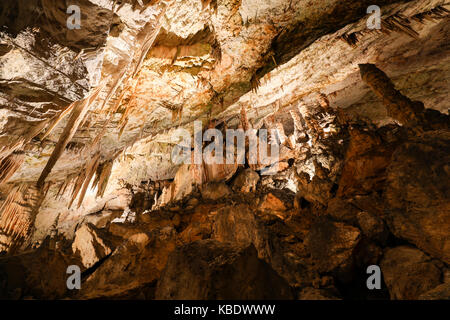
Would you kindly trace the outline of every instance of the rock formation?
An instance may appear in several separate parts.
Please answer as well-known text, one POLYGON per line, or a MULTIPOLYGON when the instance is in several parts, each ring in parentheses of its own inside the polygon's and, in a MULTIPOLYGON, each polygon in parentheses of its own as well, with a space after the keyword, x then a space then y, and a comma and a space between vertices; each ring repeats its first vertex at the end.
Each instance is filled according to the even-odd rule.
POLYGON ((450 70, 450 7, 441 0, 316 1, 296 0, 73 0, 74 7, 82 13, 79 26, 69 28, 68 19, 74 19, 63 0, 2 0, 0 6, 0 298, 20 299, 449 299, 450 249, 450 126, 448 85, 450 70), (68 265, 80 266, 81 290, 71 290, 65 285, 68 265), (366 285, 369 265, 380 265, 382 289, 370 290, 366 285), (367 6, 378 5, 382 12, 380 29, 369 29, 367 6))

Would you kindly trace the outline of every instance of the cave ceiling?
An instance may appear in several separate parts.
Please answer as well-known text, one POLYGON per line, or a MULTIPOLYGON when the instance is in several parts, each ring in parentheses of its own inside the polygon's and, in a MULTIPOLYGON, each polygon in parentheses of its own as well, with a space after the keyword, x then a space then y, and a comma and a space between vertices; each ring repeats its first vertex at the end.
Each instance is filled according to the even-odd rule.
MULTIPOLYGON (((401 92, 412 99, 422 101, 426 107, 448 113, 449 49, 450 27, 448 15, 435 14, 426 19, 420 18, 446 4, 440 0, 400 1, 380 0, 363 1, 341 0, 316 1, 306 0, 141 0, 73 0, 81 11, 81 28, 71 30, 66 27, 68 1, 52 0, 3 0, 0 9, 0 113, 0 160, 17 153, 20 157, 20 165, 0 186, 3 202, 11 189, 23 183, 35 183, 47 192, 39 212, 66 212, 68 221, 79 215, 98 210, 109 200, 119 198, 124 185, 137 185, 144 181, 174 180, 178 167, 171 162, 170 153, 175 143, 170 139, 177 128, 192 130, 193 122, 197 119, 207 126, 237 127, 243 108, 253 128, 260 128, 269 119, 282 124, 288 132, 294 125, 288 113, 300 104, 313 107, 319 95, 326 95, 331 107, 344 109, 353 117, 367 118, 378 126, 395 122, 387 113, 382 103, 360 79, 358 64, 373 63, 389 75, 401 92), (79 209, 75 204, 69 210, 70 194, 55 198, 65 183, 75 180, 92 165, 93 158, 101 164, 111 163, 111 175, 103 197, 96 198, 94 192, 88 192, 79 209), (389 26, 381 31, 366 29, 367 7, 374 4, 381 6, 383 19, 396 19, 401 23, 389 26)), ((38 218, 44 231, 55 219, 38 218)))

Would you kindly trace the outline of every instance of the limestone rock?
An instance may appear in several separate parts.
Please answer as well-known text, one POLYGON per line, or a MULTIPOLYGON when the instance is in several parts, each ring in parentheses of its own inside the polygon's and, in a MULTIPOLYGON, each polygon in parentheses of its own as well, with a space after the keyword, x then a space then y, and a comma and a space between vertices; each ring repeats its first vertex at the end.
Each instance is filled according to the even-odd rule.
POLYGON ((166 263, 168 255, 175 249, 175 235, 171 227, 170 230, 156 229, 147 233, 138 232, 130 236, 128 241, 124 242, 114 250, 110 256, 92 273, 82 285, 82 288, 79 294, 79 298, 97 298, 104 297, 113 298, 117 296, 125 295, 130 291, 145 286, 152 285, 159 277, 166 263))
POLYGON ((388 175, 385 196, 387 204, 386 216, 390 230, 398 237, 409 241, 427 253, 450 264, 450 190, 448 186, 450 179, 450 131, 442 130, 428 132, 407 142, 398 149, 393 156, 392 162, 388 169, 388 175))
POLYGON ((256 190, 256 186, 260 179, 260 176, 256 172, 251 169, 245 169, 238 174, 234 181, 232 186, 233 190, 244 193, 254 192, 256 190))
POLYGON ((37 299, 62 299, 67 293, 67 288, 66 284, 67 276, 66 270, 69 265, 76 265, 81 266, 81 261, 77 259, 71 254, 70 250, 55 250, 49 248, 48 238, 37 250, 20 255, 0 258, 0 299, 23 299, 26 297, 31 297, 37 299))
POLYGON ((446 283, 439 285, 433 289, 422 294, 417 298, 420 300, 450 300, 450 283, 446 283))
POLYGON ((441 272, 431 258, 419 250, 411 247, 403 246, 387 249, 381 262, 380 267, 382 271, 385 282, 389 290, 391 299, 400 299, 405 300, 416 299, 422 294, 439 285, 440 284, 441 272))
POLYGON ((224 183, 218 183, 212 182, 203 186, 201 190, 201 194, 203 198, 203 199, 215 201, 222 199, 229 195, 231 191, 230 190, 228 186, 224 183))
POLYGON ((312 287, 303 288, 299 295, 299 300, 339 300, 339 299, 326 290, 313 288, 312 287))
POLYGON ((266 247, 266 236, 264 232, 261 228, 260 224, 254 213, 245 205, 240 205, 236 207, 227 207, 220 209, 214 218, 213 233, 214 238, 222 242, 235 242, 247 245, 253 243, 259 253, 259 256, 263 258, 269 256, 266 247))
POLYGON ((327 214, 339 221, 348 222, 352 222, 356 221, 356 217, 359 209, 352 205, 350 200, 337 197, 332 199, 328 203, 327 210, 327 214))
POLYGON ((357 218, 359 226, 363 234, 367 237, 378 241, 382 243, 385 243, 389 234, 387 229, 382 219, 376 216, 365 211, 362 211, 357 214, 357 218))
POLYGON ((264 210, 270 211, 281 212, 287 210, 287 209, 283 201, 278 198, 272 193, 267 193, 269 194, 265 195, 259 207, 259 210, 266 211, 264 210))
POLYGON ((350 136, 350 142, 345 157, 345 162, 339 182, 339 187, 337 193, 338 196, 344 198, 356 195, 367 194, 378 190, 382 190, 386 175, 386 169, 390 162, 391 156, 396 147, 396 142, 389 144, 384 142, 380 133, 362 129, 357 127, 354 127, 349 130, 350 136))
POLYGON ((311 284, 317 276, 316 272, 305 258, 307 255, 302 240, 310 226, 309 219, 304 218, 299 221, 291 221, 291 226, 273 214, 259 215, 247 205, 242 204, 235 207, 228 206, 220 209, 214 217, 213 231, 212 238, 224 242, 236 243, 242 245, 248 245, 253 244, 258 252, 258 257, 269 263, 275 271, 288 281, 291 286, 299 287, 311 284))
POLYGON ((179 248, 171 254, 157 286, 156 293, 156 299, 216 299, 235 299, 292 299, 292 294, 288 285, 268 264, 258 258, 254 246, 231 245, 212 240, 204 240, 192 243, 179 248))
POLYGON ((317 267, 320 272, 330 272, 341 266, 346 266, 352 262, 352 258, 353 252, 360 239, 360 233, 358 229, 340 222, 333 222, 325 218, 321 218, 313 225, 307 237, 306 242, 307 247, 313 259, 317 263, 317 267))
POLYGON ((84 267, 89 268, 100 260, 108 255, 112 252, 112 248, 108 241, 102 238, 99 233, 97 229, 91 224, 86 223, 81 226, 76 232, 74 241, 72 244, 72 249, 75 254, 80 256, 84 267))

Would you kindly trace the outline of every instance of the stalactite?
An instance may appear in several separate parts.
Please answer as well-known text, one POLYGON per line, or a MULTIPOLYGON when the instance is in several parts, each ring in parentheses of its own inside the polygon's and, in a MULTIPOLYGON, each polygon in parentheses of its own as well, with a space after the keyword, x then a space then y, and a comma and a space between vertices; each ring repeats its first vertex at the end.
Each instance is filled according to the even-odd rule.
POLYGON ((48 137, 54 129, 64 117, 72 111, 74 106, 75 106, 75 103, 76 102, 72 103, 64 110, 61 113, 54 117, 54 118, 44 134, 41 138, 41 140, 43 140, 48 137))
POLYGON ((34 223, 35 217, 44 197, 44 192, 40 191, 34 184, 23 183, 12 188, 7 198, 0 209, 0 233, 3 237, 8 239, 8 243, 2 243, 3 251, 7 251, 9 252, 21 245, 28 239, 31 229, 34 223))
POLYGON ((254 74, 251 79, 250 81, 252 92, 257 93, 260 86, 261 86, 261 82, 259 78, 258 78, 256 74, 254 74))
POLYGON ((68 187, 73 184, 76 179, 79 176, 76 174, 71 174, 70 176, 69 174, 61 184, 56 194, 55 195, 55 200, 61 199, 62 197, 66 192, 68 187))
POLYGON ((251 124, 249 123, 245 106, 242 106, 240 114, 240 118, 241 124, 243 128, 244 131, 246 131, 252 128, 251 124))
POLYGON ((23 151, 15 151, 1 162, 0 165, 0 185, 8 181, 15 172, 19 169, 23 162, 25 157, 25 155, 23 151))
POLYGON ((57 161, 61 156, 70 140, 72 139, 76 132, 80 124, 83 120, 89 108, 90 103, 95 100, 103 88, 106 82, 104 82, 96 88, 89 96, 82 100, 75 102, 72 112, 67 124, 56 145, 46 165, 39 178, 37 183, 38 187, 42 187, 47 177, 50 173, 57 161))
POLYGON ((93 157, 86 168, 86 177, 80 195, 78 203, 78 209, 80 207, 84 199, 87 190, 90 184, 91 180, 95 173, 99 164, 100 156, 99 152, 97 155, 93 157))

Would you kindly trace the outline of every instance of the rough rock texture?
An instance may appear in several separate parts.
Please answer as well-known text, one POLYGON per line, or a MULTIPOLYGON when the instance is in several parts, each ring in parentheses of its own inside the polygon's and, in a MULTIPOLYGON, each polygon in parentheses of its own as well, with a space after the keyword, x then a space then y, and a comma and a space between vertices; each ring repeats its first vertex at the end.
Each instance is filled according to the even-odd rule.
POLYGON ((446 297, 450 257, 449 142, 450 9, 444 0, 344 0, 315 1, 303 0, 74 0, 81 10, 81 29, 67 29, 67 0, 1 0, 0 11, 0 296, 8 298, 127 298, 152 299, 174 293, 177 298, 192 297, 184 283, 172 279, 177 273, 196 283, 196 298, 267 298, 266 277, 277 288, 276 297, 307 299, 409 299, 446 297), (227 130, 254 130, 258 149, 255 153, 248 138, 238 152, 225 145, 227 152, 245 160, 223 163, 211 161, 222 152, 218 149, 192 164, 194 153, 216 143, 225 143, 227 130), (81 292, 65 292, 65 269, 70 262, 83 267, 81 292), (380 263, 386 267, 382 290, 366 290, 366 266, 380 263), (368 30, 367 6, 381 6, 381 30, 368 30), (208 141, 207 129, 217 129, 220 134, 208 141), (274 146, 279 146, 279 156, 268 159, 274 146), (46 266, 31 271, 31 263, 46 266), (251 270, 259 273, 243 282, 251 270), (218 283, 208 290, 202 283, 218 283), (186 258, 197 253, 199 258, 193 261, 186 258), (232 283, 228 271, 236 270, 232 283), (199 275, 196 265, 208 272, 199 275), (212 263, 210 257, 218 257, 218 264, 212 263), (267 146, 262 129, 267 129, 267 146), (401 269, 404 277, 394 276, 401 269))
POLYGON ((135 289, 154 283, 159 277, 166 264, 169 253, 175 249, 175 244, 173 228, 169 226, 148 233, 132 232, 123 243, 112 252, 110 257, 106 260, 88 277, 79 294, 83 298, 89 298, 106 297, 113 298, 124 294, 135 289), (131 280, 129 275, 133 275, 131 280))
POLYGON ((234 246, 211 240, 203 240, 181 247, 172 253, 158 283, 156 291, 156 299, 213 299, 217 300, 238 299, 252 300, 265 299, 292 299, 292 294, 286 281, 271 269, 269 265, 257 258, 257 252, 253 246, 234 246))
POLYGON ((339 267, 344 267, 352 263, 351 259, 354 250, 360 238, 360 231, 354 227, 346 225, 342 223, 334 223, 326 219, 322 219, 311 226, 311 230, 306 240, 306 244, 313 259, 317 263, 317 267, 320 272, 327 272, 332 271, 339 267))
POLYGON ((100 260, 112 252, 111 247, 100 237, 98 232, 94 226, 89 224, 85 224, 76 231, 74 241, 72 244, 72 249, 75 254, 79 254, 83 263, 84 267, 88 268, 92 266, 100 260))
POLYGON ((213 182, 209 184, 206 184, 203 188, 201 192, 202 196, 202 198, 208 200, 212 200, 214 201, 220 199, 229 195, 231 191, 227 185, 223 183, 215 183, 213 182))
POLYGON ((418 298, 421 300, 450 300, 450 283, 444 283, 425 293, 421 294, 418 298))
POLYGON ((70 265, 81 265, 81 261, 72 256, 70 248, 63 246, 55 247, 55 240, 47 238, 43 245, 35 251, 16 256, 0 258, 0 299, 11 299, 15 300, 40 297, 42 299, 58 299, 68 294, 66 283, 67 277, 66 269, 70 265))
POLYGON ((383 272, 384 280, 388 288, 392 299, 399 299, 406 300, 417 299, 420 295, 437 286, 440 284, 441 272, 437 265, 425 254, 419 250, 411 247, 402 246, 397 248, 388 249, 385 253, 380 265, 383 272))
POLYGON ((256 186, 259 180, 260 180, 260 176, 254 171, 250 169, 246 169, 246 170, 240 172, 233 182, 233 191, 245 193, 253 192, 256 190, 256 186))

